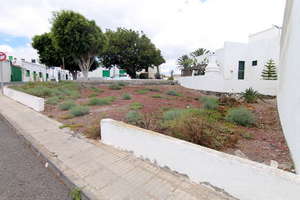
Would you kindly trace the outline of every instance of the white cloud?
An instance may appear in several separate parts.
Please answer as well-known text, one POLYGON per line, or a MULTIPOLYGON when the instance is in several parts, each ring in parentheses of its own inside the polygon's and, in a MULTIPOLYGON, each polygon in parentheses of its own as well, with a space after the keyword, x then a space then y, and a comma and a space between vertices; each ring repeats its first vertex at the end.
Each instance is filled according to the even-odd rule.
POLYGON ((40 34, 49 30, 50 24, 51 12, 62 9, 71 9, 79 12, 91 19, 94 19, 100 27, 104 30, 108 28, 113 29, 117 27, 126 27, 138 30, 143 30, 161 50, 168 62, 163 66, 168 66, 168 70, 172 68, 175 68, 176 58, 182 54, 187 53, 199 47, 214 49, 222 47, 224 41, 228 40, 233 41, 246 41, 248 34, 253 33, 268 28, 273 24, 282 25, 283 13, 285 0, 208 0, 203 3, 199 0, 89 0, 26 0, 15 0, 6 2, 0 9, 0 32, 8 33, 14 35, 31 37, 36 34, 40 34))
POLYGON ((38 56, 36 51, 30 46, 19 47, 13 48, 11 46, 5 45, 0 45, 0 52, 3 52, 10 56, 12 56, 16 58, 20 59, 24 58, 25 60, 29 61, 34 58, 37 58, 38 56))

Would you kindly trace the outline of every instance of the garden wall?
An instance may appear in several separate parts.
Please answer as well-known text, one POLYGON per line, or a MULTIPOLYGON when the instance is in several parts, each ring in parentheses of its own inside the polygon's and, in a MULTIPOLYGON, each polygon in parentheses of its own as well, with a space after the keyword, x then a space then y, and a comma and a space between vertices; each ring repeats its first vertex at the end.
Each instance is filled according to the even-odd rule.
POLYGON ((205 183, 223 189, 228 193, 239 199, 248 200, 298 200, 300 188, 300 177, 294 174, 290 173, 248 160, 237 157, 210 149, 161 134, 143 129, 110 119, 105 119, 101 121, 101 132, 102 142, 124 150, 131 151, 137 156, 151 161, 162 167, 167 167, 182 174, 186 174, 191 180, 197 183, 205 183))
POLYGON ((256 90, 260 93, 265 95, 269 95, 276 96, 277 94, 278 82, 276 79, 275 81, 271 80, 259 80, 253 81, 241 80, 237 80, 211 79, 201 76, 194 76, 190 77, 183 77, 179 78, 179 84, 183 86, 184 87, 192 89, 208 91, 216 92, 235 93, 240 93, 245 91, 246 89, 251 87, 256 90))
POLYGON ((34 96, 18 91, 11 89, 7 87, 4 87, 3 92, 4 95, 14 100, 19 102, 20 103, 25 105, 39 112, 44 111, 44 101, 46 101, 42 98, 34 96))

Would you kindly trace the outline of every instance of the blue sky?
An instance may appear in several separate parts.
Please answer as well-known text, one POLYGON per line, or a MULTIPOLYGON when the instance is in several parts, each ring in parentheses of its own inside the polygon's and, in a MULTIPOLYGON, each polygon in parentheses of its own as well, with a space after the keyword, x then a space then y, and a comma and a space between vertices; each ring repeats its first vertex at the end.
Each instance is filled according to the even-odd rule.
POLYGON ((30 43, 31 43, 31 38, 24 36, 15 36, 8 34, 7 34, 0 32, 0 44, 3 45, 7 45, 13 48, 19 47, 23 47, 30 43))

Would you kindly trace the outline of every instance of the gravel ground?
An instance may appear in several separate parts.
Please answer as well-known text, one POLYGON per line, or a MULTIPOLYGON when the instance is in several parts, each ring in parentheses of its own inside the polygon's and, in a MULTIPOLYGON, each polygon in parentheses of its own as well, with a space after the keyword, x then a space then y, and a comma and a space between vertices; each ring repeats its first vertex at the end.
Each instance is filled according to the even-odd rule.
POLYGON ((62 183, 49 171, 43 165, 30 149, 25 146, 18 137, 7 125, 7 124, 0 119, 0 200, 68 200, 68 188, 62 183))

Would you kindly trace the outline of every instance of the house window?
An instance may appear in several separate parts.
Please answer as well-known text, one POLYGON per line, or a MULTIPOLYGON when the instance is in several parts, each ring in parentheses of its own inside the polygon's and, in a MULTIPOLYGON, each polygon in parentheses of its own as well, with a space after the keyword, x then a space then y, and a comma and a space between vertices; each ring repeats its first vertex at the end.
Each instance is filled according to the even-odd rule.
POLYGON ((252 66, 257 66, 258 62, 259 61, 256 60, 252 61, 252 66))
POLYGON ((26 70, 26 77, 30 77, 30 70, 26 70))
POLYGON ((39 72, 39 77, 42 78, 42 72, 39 72))
POLYGON ((238 74, 238 79, 240 80, 244 80, 245 72, 245 61, 239 61, 238 74))
POLYGON ((46 79, 49 79, 49 75, 50 74, 46 73, 46 79))

